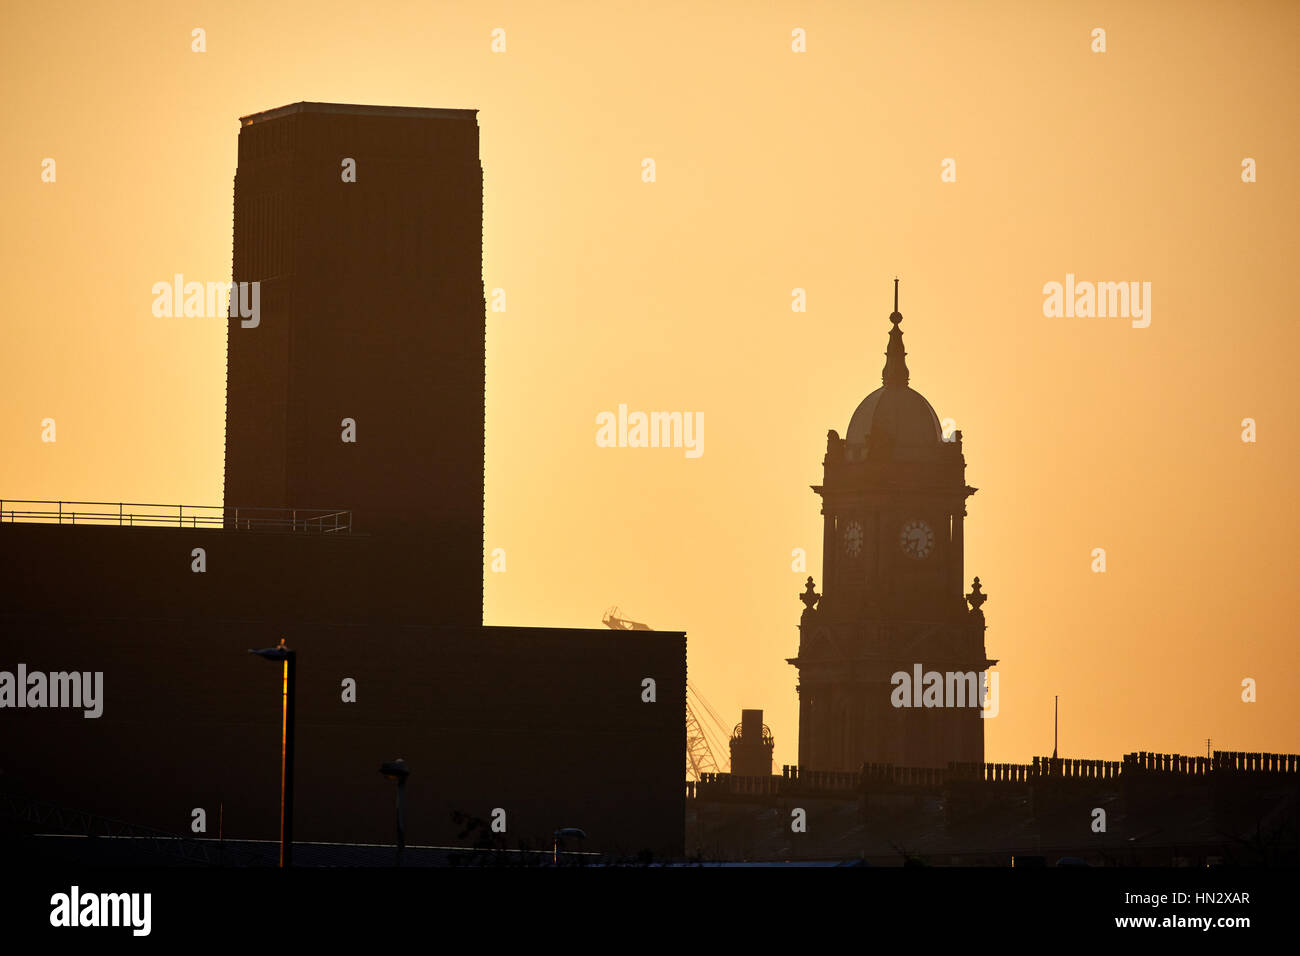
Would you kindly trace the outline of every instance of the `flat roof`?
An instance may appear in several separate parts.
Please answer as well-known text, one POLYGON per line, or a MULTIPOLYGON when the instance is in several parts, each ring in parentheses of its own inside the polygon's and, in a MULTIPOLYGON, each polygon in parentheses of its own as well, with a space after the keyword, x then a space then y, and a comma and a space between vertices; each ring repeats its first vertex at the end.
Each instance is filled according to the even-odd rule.
POLYGON ((257 122, 263 122, 295 113, 306 112, 414 118, 475 119, 478 109, 425 108, 420 107, 380 106, 311 102, 304 101, 264 111, 253 113, 240 117, 241 127, 257 122))

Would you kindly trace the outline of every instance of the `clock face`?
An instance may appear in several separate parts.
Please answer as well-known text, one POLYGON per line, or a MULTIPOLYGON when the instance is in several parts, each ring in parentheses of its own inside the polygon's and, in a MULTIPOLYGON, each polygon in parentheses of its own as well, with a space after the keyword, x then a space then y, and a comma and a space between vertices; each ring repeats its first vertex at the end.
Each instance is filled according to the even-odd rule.
POLYGON ((861 551, 863 536, 861 524, 856 520, 848 523, 845 529, 843 537, 845 552, 852 557, 856 557, 861 551))
POLYGON ((920 560, 929 556, 933 549, 934 543, 934 534, 930 526, 924 521, 920 519, 910 519, 903 525, 900 535, 900 546, 903 552, 910 557, 920 560))

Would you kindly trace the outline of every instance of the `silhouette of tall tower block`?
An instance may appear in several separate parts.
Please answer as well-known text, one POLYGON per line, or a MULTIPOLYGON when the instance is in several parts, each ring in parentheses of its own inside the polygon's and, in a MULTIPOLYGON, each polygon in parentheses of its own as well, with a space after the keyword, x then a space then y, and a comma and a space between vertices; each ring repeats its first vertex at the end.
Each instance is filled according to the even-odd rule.
POLYGON ((481 624, 482 591, 485 380, 485 302, 482 275, 482 180, 476 111, 299 103, 241 118, 235 187, 234 281, 260 283, 258 319, 231 317, 229 325, 226 418, 225 507, 327 508, 351 510, 353 533, 392 538, 395 557, 427 563, 436 621, 481 624))
POLYGON ((983 721, 979 704, 980 675, 995 663, 985 656, 983 603, 986 599, 976 578, 971 594, 963 597, 965 500, 977 490, 966 485, 961 431, 945 441, 938 416, 924 396, 909 387, 896 285, 882 386, 869 394, 855 410, 843 440, 835 430, 828 432, 823 484, 812 488, 821 497, 824 520, 823 594, 817 594, 811 576, 804 591, 798 656, 787 661, 798 668, 800 701, 799 764, 813 770, 858 770, 864 762, 942 768, 949 762, 983 762, 983 721), (938 696, 922 694, 931 673, 941 678, 938 696), (908 706, 895 706, 905 688, 908 706), (901 671, 910 684, 893 681, 901 671))

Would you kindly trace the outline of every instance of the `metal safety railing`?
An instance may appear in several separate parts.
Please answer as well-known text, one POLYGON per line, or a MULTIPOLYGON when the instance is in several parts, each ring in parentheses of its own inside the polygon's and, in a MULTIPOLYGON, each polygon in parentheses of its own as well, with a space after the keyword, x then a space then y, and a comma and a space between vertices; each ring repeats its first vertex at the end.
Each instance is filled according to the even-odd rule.
MULTIPOLYGON (((222 841, 208 839, 200 840, 146 826, 104 817, 84 811, 67 808, 25 796, 0 792, 0 818, 25 824, 27 829, 41 828, 54 830, 56 835, 63 834, 134 843, 142 849, 186 863, 213 865, 274 865, 274 858, 264 849, 245 845, 228 849, 222 841)), ((35 837, 48 837, 52 835, 32 832, 35 837)))
POLYGON ((23 522, 53 524, 114 525, 129 527, 182 527, 264 531, 320 533, 350 533, 352 524, 351 510, 265 507, 234 507, 113 502, 56 501, 0 499, 0 522, 23 522))

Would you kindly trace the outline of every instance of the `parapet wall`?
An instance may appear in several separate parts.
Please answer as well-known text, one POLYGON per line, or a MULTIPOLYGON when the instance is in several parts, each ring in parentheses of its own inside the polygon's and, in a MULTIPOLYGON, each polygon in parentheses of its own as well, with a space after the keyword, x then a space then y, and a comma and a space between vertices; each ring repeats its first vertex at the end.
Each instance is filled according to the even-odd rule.
POLYGON ((941 789, 955 783, 1001 784, 1046 781, 1098 781, 1152 774, 1189 777, 1205 777, 1216 774, 1300 774, 1300 756, 1293 754, 1252 753, 1215 751, 1211 757, 1139 752, 1126 754, 1121 761, 1036 757, 1031 764, 994 763, 972 764, 950 763, 947 768, 900 767, 890 764, 867 764, 858 772, 808 770, 797 766, 783 765, 782 774, 758 777, 716 773, 704 773, 699 781, 686 782, 687 799, 713 799, 724 796, 758 796, 792 794, 850 794, 877 786, 941 789))
POLYGON ((121 527, 114 525, 57 525, 0 521, 0 607, 6 613, 50 617, 132 618, 362 623, 377 621, 426 625, 480 625, 478 593, 482 570, 478 551, 453 557, 434 537, 354 534, 267 533, 207 527, 121 527), (202 549, 203 571, 196 570, 195 549, 202 549))

